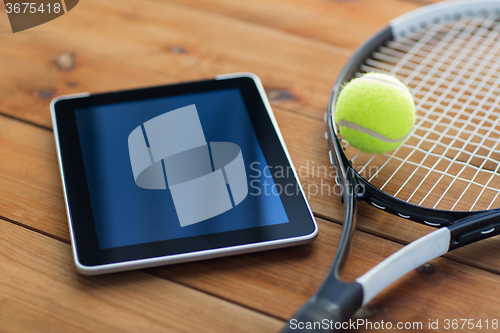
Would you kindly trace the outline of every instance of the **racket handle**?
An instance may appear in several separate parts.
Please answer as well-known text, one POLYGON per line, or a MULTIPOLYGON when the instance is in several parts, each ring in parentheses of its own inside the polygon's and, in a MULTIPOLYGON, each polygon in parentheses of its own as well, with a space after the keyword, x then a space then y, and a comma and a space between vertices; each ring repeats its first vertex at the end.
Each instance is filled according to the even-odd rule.
POLYGON ((361 285, 357 283, 345 283, 336 279, 327 279, 315 296, 314 296, 297 311, 294 316, 285 326, 280 333, 290 333, 294 332, 307 333, 315 333, 338 332, 342 331, 343 322, 347 320, 361 307, 363 295, 363 291, 361 285))
POLYGON ((314 296, 307 303, 303 305, 290 321, 286 325, 281 331, 281 333, 288 333, 297 332, 306 333, 341 332, 341 330, 335 330, 335 322, 336 323, 340 321, 340 317, 339 308, 335 306, 330 309, 318 302, 314 296))

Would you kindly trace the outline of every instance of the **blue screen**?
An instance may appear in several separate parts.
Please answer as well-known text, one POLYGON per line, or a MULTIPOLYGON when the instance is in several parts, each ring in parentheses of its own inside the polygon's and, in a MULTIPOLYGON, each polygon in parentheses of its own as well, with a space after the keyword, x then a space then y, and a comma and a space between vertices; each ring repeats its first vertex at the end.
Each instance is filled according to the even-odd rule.
POLYGON ((106 105, 76 110, 76 119, 95 224, 100 248, 104 249, 243 229, 289 222, 278 192, 272 190, 275 185, 270 173, 239 89, 228 89, 216 91, 106 105), (189 128, 175 125, 175 112, 183 118, 189 108, 194 120, 198 114, 199 122, 189 128), (215 150, 217 142, 230 143, 232 156, 223 156, 220 163, 215 150), (156 168, 147 176, 137 175, 156 161, 162 153, 173 155, 154 164, 156 168), (198 152, 209 159, 202 163, 197 163, 198 152), (187 153, 181 150, 187 145, 197 146, 187 153), (208 183, 219 184, 208 189, 198 187, 208 183), (237 155, 230 167, 220 167, 237 155), (208 175, 203 169, 206 163, 211 169, 208 175), (158 183, 166 188, 154 188, 158 183), (186 173, 196 175, 185 178, 186 173), (155 138, 152 134, 157 133, 160 139, 155 138), (197 139, 183 139, 194 137, 197 132, 197 139), (163 137, 164 145, 158 145, 163 137), (226 180, 220 185, 219 178, 226 180), (161 152, 153 151, 159 146, 161 152))

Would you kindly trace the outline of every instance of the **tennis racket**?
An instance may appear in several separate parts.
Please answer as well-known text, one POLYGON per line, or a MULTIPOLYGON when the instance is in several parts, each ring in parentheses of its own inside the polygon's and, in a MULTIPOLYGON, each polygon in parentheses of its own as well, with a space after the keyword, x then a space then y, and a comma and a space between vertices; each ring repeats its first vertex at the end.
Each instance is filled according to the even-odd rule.
POLYGON ((406 14, 392 21, 389 26, 372 37, 359 48, 343 68, 334 86, 328 111, 326 136, 330 147, 330 159, 337 172, 336 180, 341 188, 344 207, 344 218, 342 234, 333 264, 324 282, 317 292, 295 315, 281 332, 321 332, 340 331, 343 325, 356 311, 389 285, 407 273, 423 264, 456 248, 500 234, 500 99, 500 1, 457 1, 437 3, 406 14), (373 155, 361 153, 342 139, 334 119, 335 105, 340 90, 346 82, 367 72, 380 72, 394 75, 407 85, 415 98, 417 120, 411 135, 401 147, 386 154, 373 155), (355 228, 356 203, 364 201, 384 211, 412 221, 439 228, 395 253, 350 284, 339 279, 339 274, 349 255, 351 241, 355 228), (301 323, 314 323, 314 329, 299 330, 301 323))

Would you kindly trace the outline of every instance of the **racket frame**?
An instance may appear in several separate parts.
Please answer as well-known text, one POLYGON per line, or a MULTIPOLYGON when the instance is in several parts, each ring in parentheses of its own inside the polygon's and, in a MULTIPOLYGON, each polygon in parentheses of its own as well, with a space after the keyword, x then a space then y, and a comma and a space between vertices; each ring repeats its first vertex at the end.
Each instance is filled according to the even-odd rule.
POLYGON ((412 269, 434 258, 454 249, 500 233, 500 208, 478 211, 449 211, 419 206, 387 194, 365 180, 355 169, 344 153, 334 115, 337 97, 344 84, 355 78, 367 58, 387 42, 393 40, 398 36, 404 36, 406 32, 413 32, 419 27, 423 28, 429 24, 439 21, 438 17, 447 15, 457 18, 463 13, 470 10, 476 12, 478 7, 493 10, 500 14, 500 1, 462 1, 438 3, 415 10, 393 20, 390 24, 373 35, 358 48, 342 69, 333 87, 325 120, 327 125, 326 136, 329 148, 329 156, 336 173, 336 182, 341 188, 340 192, 344 206, 344 214, 342 235, 331 271, 337 279, 348 258, 352 237, 356 228, 356 211, 357 201, 364 201, 379 209, 396 216, 434 227, 445 227, 423 237, 385 260, 357 280, 363 285, 372 280, 374 275, 388 268, 395 276, 391 279, 384 275, 385 281, 375 294, 364 296, 363 305, 392 281, 386 284, 387 280, 395 281, 412 269), (397 264, 397 261, 412 254, 413 249, 422 247, 437 244, 437 249, 416 257, 412 265, 397 264))
POLYGON ((458 9, 462 13, 469 11, 477 11, 477 8, 495 10, 500 14, 500 2, 495 0, 481 1, 454 1, 432 4, 403 15, 391 21, 389 25, 374 34, 358 48, 342 69, 335 82, 330 98, 328 110, 325 120, 327 124, 326 135, 329 147, 330 160, 337 173, 336 182, 342 189, 342 180, 346 179, 347 169, 351 168, 356 182, 355 187, 362 187, 364 191, 359 191, 356 195, 357 200, 365 201, 375 207, 397 216, 434 227, 449 226, 458 220, 488 210, 469 212, 471 211, 449 211, 419 206, 392 196, 380 190, 361 177, 344 154, 340 139, 337 134, 338 128, 334 120, 335 104, 338 95, 344 84, 356 77, 360 67, 364 64, 367 57, 376 51, 387 42, 410 31, 414 31, 419 27, 424 27, 431 23, 435 23, 438 17, 442 16, 459 17, 458 9))
MULTIPOLYGON (((361 306, 366 304, 381 291, 407 273, 423 264, 456 248, 500 234, 500 208, 480 211, 447 211, 419 206, 391 196, 372 185, 359 175, 344 153, 334 119, 334 104, 343 85, 353 79, 366 58, 386 42, 404 34, 408 30, 413 33, 414 27, 424 27, 429 23, 436 23, 436 17, 448 14, 451 9, 476 12, 479 7, 494 10, 500 14, 500 2, 492 0, 481 1, 457 1, 432 4, 394 19, 389 26, 376 33, 358 48, 342 69, 333 87, 328 110, 325 120, 327 126, 326 137, 329 147, 329 156, 336 173, 335 180, 341 190, 341 196, 344 206, 344 214, 342 232, 335 258, 325 280, 315 295, 294 315, 294 319, 306 322, 321 322, 325 319, 336 322, 348 320, 361 306), (403 248, 387 258, 363 275, 357 278, 355 282, 347 283, 340 279, 339 274, 345 265, 350 252, 352 238, 356 228, 356 207, 358 201, 364 201, 391 214, 420 223, 441 228, 432 232, 403 248)), ((308 332, 328 332, 329 330, 308 330, 308 332)), ((281 332, 292 332, 288 325, 281 332)), ((340 328, 332 331, 339 332, 340 328)))

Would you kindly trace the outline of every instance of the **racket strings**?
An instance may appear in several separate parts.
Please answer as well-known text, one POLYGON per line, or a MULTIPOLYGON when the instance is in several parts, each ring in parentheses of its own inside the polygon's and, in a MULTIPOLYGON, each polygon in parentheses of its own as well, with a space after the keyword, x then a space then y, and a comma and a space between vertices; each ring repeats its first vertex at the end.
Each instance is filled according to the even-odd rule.
MULTIPOLYGON (((453 161, 458 160, 463 161, 459 158, 464 155, 469 158, 464 162, 470 165, 472 157, 478 153, 478 149, 484 144, 485 136, 483 139, 470 154, 467 154, 468 151, 465 149, 471 141, 477 134, 477 130, 483 126, 486 118, 482 117, 480 123, 476 126, 474 131, 467 138, 467 140, 462 140, 459 136, 455 136, 448 146, 444 152, 446 157, 448 150, 452 150, 457 147, 461 154, 455 154, 453 160, 453 161), (454 142, 462 141, 462 146, 456 146, 454 142)), ((454 130, 458 132, 463 132, 470 124, 472 119, 474 119, 478 112, 476 112, 477 110, 481 110, 482 104, 477 107, 475 112, 470 114, 466 122, 465 122, 458 128, 452 125, 456 123, 454 120, 458 119, 457 117, 459 113, 456 113, 455 117, 444 130, 441 135, 440 139, 447 133, 454 130)), ((458 178, 463 171, 465 170, 466 166, 462 166, 458 174, 455 175, 447 188, 434 205, 436 206, 448 192, 452 185, 458 178)), ((463 110, 470 105, 472 95, 470 95, 466 102, 459 110, 463 110)), ((439 182, 442 179, 443 175, 441 175, 437 183, 435 183, 431 190, 428 194, 432 192, 432 191, 439 182)), ((412 194, 409 199, 418 191, 418 186, 412 194)), ((428 195, 426 195, 419 204, 421 204, 426 199, 428 195)), ((447 173, 452 164, 450 164, 445 171, 447 173)), ((466 92, 462 91, 463 87, 458 93, 463 94, 466 92)), ((469 79, 477 80, 477 74, 476 77, 472 77, 469 79)), ((465 192, 471 184, 472 183, 468 183, 465 192)), ((453 209, 462 196, 458 200, 451 209, 453 209)), ((483 162, 479 167, 480 168, 484 166, 483 162)), ((478 48, 477 52, 480 52, 480 48, 478 48)), ((468 64, 473 64, 473 62, 468 62, 468 64)), ((439 162, 438 160, 433 167, 439 162)), ((496 122, 498 124, 498 116, 496 122)), ((475 179, 474 175, 471 179, 475 179)), ((493 71, 488 72, 493 74, 493 71)), ((423 137, 420 141, 423 142, 423 137)), ((430 174, 428 172, 426 176, 430 174)), ((478 168, 476 175, 479 170, 478 168)), ((473 59, 475 57, 470 57, 473 59)), ((423 183, 421 182, 419 186, 423 183)))
MULTIPOLYGON (((449 185, 445 192, 441 195, 440 199, 438 200, 436 204, 440 202, 440 201, 444 196, 450 187, 449 185)), ((455 175, 450 185, 454 183, 454 182, 458 177, 458 175, 455 175)), ((468 59, 472 59, 476 60, 478 58, 473 56, 468 59)), ((444 133, 449 132, 449 128, 451 127, 448 127, 445 131, 444 133)), ((479 50, 475 51, 479 53, 481 48, 485 49, 482 47, 477 49, 479 50)), ((468 47, 469 50, 473 48, 469 46, 468 47)), ((427 196, 425 196, 422 201, 426 199, 427 196)), ((483 32, 488 30, 485 29, 481 29, 483 30, 483 32)), ((459 45, 459 43, 455 43, 454 45, 459 45)), ((469 64, 474 63, 469 61, 468 65, 469 64)), ((468 54, 464 52, 463 52, 462 54, 468 54)), ((448 146, 451 147, 453 147, 453 145, 448 146)), ((434 189, 435 185, 434 186, 431 190, 434 189)), ((441 175, 441 179, 443 176, 444 175, 441 175)), ((412 195, 416 192, 414 191, 412 195)), ((460 129, 463 129, 463 125, 462 128, 460 129)), ((473 44, 472 44, 473 46, 475 45, 473 44)), ((453 142, 454 141, 450 142, 453 143, 453 142)), ((438 182, 440 180, 439 178, 438 182)), ((455 155, 458 156, 460 155, 455 155)), ((471 161, 466 161, 469 162, 471 161)), ((463 169, 462 167, 462 169, 461 172, 463 169)), ((447 171, 449 170, 444 170, 447 171)))
POLYGON ((500 25, 498 16, 491 14, 479 17, 465 17, 456 21, 447 21, 389 42, 374 53, 361 68, 364 72, 376 71, 390 73, 401 79, 410 89, 415 98, 417 114, 417 121, 411 137, 400 147, 389 154, 373 155, 359 153, 356 149, 346 145, 346 153, 359 173, 373 184, 386 192, 399 198, 422 206, 450 210, 473 210, 500 207, 500 93, 500 61, 500 25))
MULTIPOLYGON (((453 183, 454 183, 460 174, 464 169, 464 167, 463 166, 459 173, 454 176, 450 184, 445 191, 440 197, 437 201, 435 205, 437 205, 448 191, 453 183)), ((469 59, 468 66, 463 67, 462 70, 467 69, 467 67, 471 67, 471 64, 475 64, 473 63, 479 58, 474 55, 472 55, 469 59), (472 60, 474 61, 469 61, 472 60)), ((476 53, 481 54, 482 50, 486 44, 484 44, 476 50, 476 53)), ((473 49, 475 43, 468 42, 470 44, 466 46, 469 50, 473 49), (470 46, 472 43, 472 47, 470 46)), ((434 184, 434 185, 428 193, 431 193, 432 191, 442 178, 444 176, 442 175, 441 174, 440 178, 437 183, 434 184)), ((445 133, 449 132, 452 126, 448 126, 443 133, 445 133)), ((449 147, 450 148, 454 146, 453 144, 456 139, 456 137, 451 143, 449 147)), ((415 194, 418 189, 418 186, 417 188, 412 194, 410 197, 410 200, 414 193, 415 194)), ((467 123, 466 121, 466 123, 458 130, 462 130, 467 123)), ((422 200, 420 204, 427 198, 427 194, 422 200)), ((448 171, 451 165, 451 163, 445 171, 446 172, 448 171)), ((464 55, 468 54, 468 52, 463 52, 462 55, 464 55)), ((460 43, 455 42, 454 45, 459 45, 460 43)), ((487 31, 486 29, 482 29, 483 32, 487 31)), ((458 155, 458 153, 455 157, 463 155, 462 154, 458 155)), ((470 138, 474 136, 469 136, 469 140, 470 142, 470 138)), ((470 157, 469 159, 469 160, 465 162, 470 162, 470 157)), ((461 91, 459 91, 459 93, 464 93, 461 91)), ((465 142, 466 145, 469 142, 465 142)), ((469 183, 467 187, 471 185, 469 183)), ((483 37, 481 36, 475 36, 478 37, 483 37)), ((421 182, 419 185, 423 184, 421 182)), ((458 201, 457 201, 454 206, 455 206, 458 201)), ((461 60, 459 59, 454 59, 457 60, 461 60)), ((463 149, 461 149, 462 151, 463 153, 463 149)), ((470 120, 470 117, 469 119, 466 120, 470 120)), ((463 145, 462 147, 459 148, 463 148, 463 145)), ((484 60, 483 63, 484 65, 484 60)), ((473 179, 475 178, 474 176, 473 179)))

